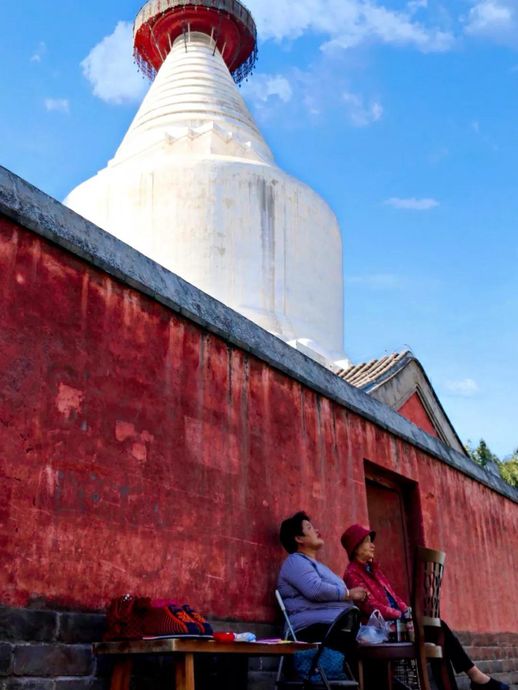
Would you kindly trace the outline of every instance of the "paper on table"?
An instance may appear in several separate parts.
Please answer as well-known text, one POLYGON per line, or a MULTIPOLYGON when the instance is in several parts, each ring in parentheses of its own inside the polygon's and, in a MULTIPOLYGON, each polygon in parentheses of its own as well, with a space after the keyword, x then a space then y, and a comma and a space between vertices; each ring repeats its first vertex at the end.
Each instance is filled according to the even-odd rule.
POLYGON ((165 634, 167 635, 145 636, 140 639, 145 640, 172 639, 205 639, 209 640, 213 639, 213 635, 191 634, 165 634))
POLYGON ((273 645, 278 644, 296 644, 305 645, 308 643, 289 640, 278 638, 267 638, 265 639, 258 639, 255 643, 260 644, 269 644, 273 645))

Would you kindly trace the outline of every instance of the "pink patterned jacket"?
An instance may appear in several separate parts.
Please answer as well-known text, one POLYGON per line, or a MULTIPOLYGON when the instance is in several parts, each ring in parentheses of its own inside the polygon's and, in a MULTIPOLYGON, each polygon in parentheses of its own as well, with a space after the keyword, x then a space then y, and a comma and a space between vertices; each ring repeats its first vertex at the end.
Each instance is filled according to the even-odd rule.
POLYGON ((400 618, 403 612, 408 609, 408 605, 396 594, 387 578, 374 561, 371 565, 372 569, 369 574, 364 565, 354 561, 349 563, 344 575, 344 581, 349 589, 356 587, 363 587, 368 591, 369 595, 368 599, 364 602, 355 602, 362 614, 362 619, 367 619, 374 610, 378 609, 382 615, 387 620, 392 620, 400 618), (386 594, 386 590, 393 597, 399 609, 390 607, 386 594))

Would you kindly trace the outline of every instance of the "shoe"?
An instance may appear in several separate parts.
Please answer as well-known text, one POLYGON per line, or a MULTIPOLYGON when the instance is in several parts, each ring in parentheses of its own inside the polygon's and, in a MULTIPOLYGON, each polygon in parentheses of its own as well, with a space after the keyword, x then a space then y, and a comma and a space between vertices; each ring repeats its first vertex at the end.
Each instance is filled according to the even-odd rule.
POLYGON ((484 684, 479 684, 472 681, 471 684, 471 690, 483 690, 481 689, 490 690, 510 690, 510 686, 504 683, 494 679, 490 678, 489 682, 484 684))
POLYGON ((172 616, 174 618, 182 624, 186 628, 185 632, 189 634, 198 635, 200 634, 200 627, 198 623, 182 608, 178 605, 169 605, 168 610, 172 616))
POLYGON ((199 628, 201 634, 206 635, 212 635, 213 631, 211 626, 201 614, 195 610, 190 607, 189 605, 185 604, 182 608, 197 625, 199 628))

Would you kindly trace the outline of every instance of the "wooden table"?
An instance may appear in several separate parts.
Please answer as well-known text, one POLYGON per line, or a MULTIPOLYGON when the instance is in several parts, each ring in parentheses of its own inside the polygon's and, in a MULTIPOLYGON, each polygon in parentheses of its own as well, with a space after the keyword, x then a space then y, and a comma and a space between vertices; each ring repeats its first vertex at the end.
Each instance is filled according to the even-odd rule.
POLYGON ((143 654, 171 654, 175 662, 176 684, 176 690, 195 690, 194 671, 194 656, 198 654, 241 654, 249 656, 281 656, 294 654, 295 652, 318 647, 318 644, 297 642, 281 642, 273 644, 237 642, 218 642, 214 640, 202 639, 191 639, 168 638, 164 639, 94 643, 93 648, 96 655, 117 655, 117 659, 113 671, 111 685, 111 690, 129 690, 134 655, 143 654))

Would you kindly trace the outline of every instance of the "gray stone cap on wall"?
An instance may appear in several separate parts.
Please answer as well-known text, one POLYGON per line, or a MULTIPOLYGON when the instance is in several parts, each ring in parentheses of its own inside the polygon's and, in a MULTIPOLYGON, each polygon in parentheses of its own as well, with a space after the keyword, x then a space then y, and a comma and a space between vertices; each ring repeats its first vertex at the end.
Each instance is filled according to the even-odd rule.
POLYGON ((342 380, 336 375, 239 314, 104 231, 6 169, 0 166, 0 213, 77 256, 103 271, 215 334, 227 342, 251 354, 299 382, 348 409, 518 504, 518 491, 494 474, 487 473, 468 458, 422 430, 387 406, 342 380))

